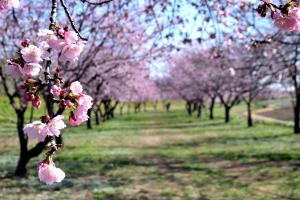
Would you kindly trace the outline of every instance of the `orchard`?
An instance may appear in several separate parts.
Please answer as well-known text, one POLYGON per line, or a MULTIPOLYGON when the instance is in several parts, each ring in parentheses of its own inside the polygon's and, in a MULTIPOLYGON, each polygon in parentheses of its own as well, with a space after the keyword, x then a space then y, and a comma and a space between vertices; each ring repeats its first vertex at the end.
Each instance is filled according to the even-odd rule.
POLYGON ((300 18, 300 2, 296 0, 219 0, 213 1, 173 0, 0 0, 0 199, 154 199, 238 199, 300 199, 300 18))

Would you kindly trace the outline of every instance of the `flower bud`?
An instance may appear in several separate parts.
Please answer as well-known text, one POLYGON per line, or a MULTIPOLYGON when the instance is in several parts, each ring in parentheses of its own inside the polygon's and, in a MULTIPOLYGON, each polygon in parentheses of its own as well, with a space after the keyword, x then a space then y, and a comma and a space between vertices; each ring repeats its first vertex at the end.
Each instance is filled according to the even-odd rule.
POLYGON ((41 104, 41 101, 39 97, 36 97, 32 102, 32 106, 38 108, 40 108, 41 104))
POLYGON ((28 39, 24 39, 21 44, 23 47, 28 47, 30 43, 30 40, 28 39))
POLYGON ((42 123, 46 123, 46 124, 51 120, 49 115, 44 115, 46 116, 42 116, 41 119, 42 123))
POLYGON ((67 99, 69 100, 66 100, 66 106, 68 107, 72 107, 74 104, 70 101, 72 100, 67 99))
POLYGON ((35 99, 35 95, 31 92, 26 92, 24 96, 24 100, 28 102, 31 101, 33 101, 35 99))

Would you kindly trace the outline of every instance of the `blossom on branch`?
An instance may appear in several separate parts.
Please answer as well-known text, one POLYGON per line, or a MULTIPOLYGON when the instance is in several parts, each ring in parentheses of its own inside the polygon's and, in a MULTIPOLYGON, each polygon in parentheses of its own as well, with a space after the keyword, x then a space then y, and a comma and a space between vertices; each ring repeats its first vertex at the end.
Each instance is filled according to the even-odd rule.
POLYGON ((76 103, 75 105, 69 100, 67 100, 67 105, 72 105, 76 106, 75 107, 75 110, 71 112, 71 114, 69 118, 69 124, 72 126, 77 126, 88 120, 88 118, 89 118, 87 114, 88 110, 92 107, 92 97, 88 96, 90 95, 83 94, 83 89, 80 82, 78 81, 74 81, 76 82, 71 83, 70 87, 70 91, 74 96, 75 94, 76 103))
POLYGON ((45 139, 47 135, 42 131, 46 125, 40 121, 35 121, 31 123, 26 125, 25 126, 23 129, 24 133, 26 134, 29 139, 38 139, 38 141, 43 142, 45 139))
POLYGON ((56 50, 60 52, 60 59, 63 61, 73 61, 77 60, 83 49, 84 45, 84 44, 79 38, 77 34, 73 31, 69 31, 58 27, 55 31, 44 29, 40 29, 38 33, 38 36, 44 41, 48 44, 49 48, 55 49, 56 50))
POLYGON ((12 61, 8 60, 8 64, 5 68, 5 74, 9 75, 10 76, 11 76, 16 79, 21 78, 23 77, 24 73, 23 68, 19 64, 12 61))
POLYGON ((272 16, 273 20, 275 21, 275 25, 280 28, 286 30, 299 30, 300 28, 300 11, 299 7, 293 7, 295 8, 291 8, 288 15, 284 15, 284 14, 278 12, 274 12, 272 16))
POLYGON ((47 163, 43 162, 38 165, 38 174, 40 181, 41 181, 49 185, 53 184, 54 183, 58 183, 62 181, 65 177, 65 173, 59 168, 55 167, 54 163, 53 162, 47 163))
POLYGON ((71 83, 70 88, 71 92, 75 95, 80 95, 83 91, 83 89, 81 83, 78 81, 74 81, 76 82, 71 83))
POLYGON ((42 66, 40 64, 36 63, 26 63, 23 68, 23 76, 26 78, 31 78, 39 75, 39 73, 42 68, 42 66))
POLYGON ((289 0, 286 4, 278 5, 273 4, 271 0, 261 0, 261 4, 258 6, 257 11, 260 15, 260 16, 264 17, 267 16, 267 12, 270 11, 271 13, 271 18, 275 21, 275 25, 279 28, 281 29, 290 31, 295 30, 300 30, 300 6, 298 1, 296 0, 289 0))
POLYGON ((59 86, 55 85, 54 84, 51 88, 50 92, 55 96, 59 96, 62 90, 59 86))
POLYGON ((5 9, 18 8, 19 6, 19 2, 20 4, 19 0, 0 0, 0 11, 5 9))
POLYGON ((41 49, 36 46, 32 45, 28 45, 30 46, 24 48, 21 50, 22 58, 28 63, 40 63, 38 62, 42 61, 42 57, 43 53, 41 49))
POLYGON ((60 130, 66 127, 65 123, 63 121, 64 116, 63 115, 59 115, 50 120, 47 124, 48 125, 44 127, 42 131, 43 133, 44 134, 50 136, 59 136, 60 134, 60 130))

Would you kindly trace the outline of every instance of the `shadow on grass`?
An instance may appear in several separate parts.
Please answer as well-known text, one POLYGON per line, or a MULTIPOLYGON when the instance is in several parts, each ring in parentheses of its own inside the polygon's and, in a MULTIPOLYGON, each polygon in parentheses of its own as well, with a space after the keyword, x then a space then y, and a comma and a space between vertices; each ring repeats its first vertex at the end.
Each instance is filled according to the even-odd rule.
POLYGON ((233 143, 242 144, 255 143, 272 141, 279 139, 283 139, 288 137, 292 135, 284 133, 282 134, 275 135, 255 136, 246 136, 240 137, 226 136, 208 137, 200 138, 196 140, 191 141, 187 141, 174 143, 170 143, 162 145, 161 148, 179 147, 186 148, 190 148, 199 147, 203 146, 203 144, 207 145, 208 144, 228 144, 233 143))

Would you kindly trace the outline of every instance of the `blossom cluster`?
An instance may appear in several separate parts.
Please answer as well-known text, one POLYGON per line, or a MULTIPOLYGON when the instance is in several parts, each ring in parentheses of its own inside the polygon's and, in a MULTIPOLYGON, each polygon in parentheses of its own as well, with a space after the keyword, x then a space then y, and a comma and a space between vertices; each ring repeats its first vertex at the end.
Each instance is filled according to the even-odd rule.
POLYGON ((299 2, 296 0, 290 0, 284 5, 277 6, 271 2, 273 1, 271 0, 261 0, 262 4, 259 5, 257 9, 258 13, 263 17, 265 17, 269 9, 271 13, 271 18, 273 19, 276 26, 281 29, 288 30, 300 30, 300 9, 299 2))
MULTIPOLYGON (((4 72, 16 79, 22 79, 26 80, 18 86, 23 96, 23 104, 31 102, 33 107, 40 108, 42 102, 39 93, 43 93, 52 104, 58 104, 60 113, 54 115, 53 113, 42 116, 39 120, 33 122, 25 125, 23 129, 25 136, 29 139, 35 139, 39 142, 44 142, 49 151, 46 154, 46 159, 38 164, 38 173, 39 179, 47 184, 51 184, 60 182, 65 178, 65 173, 60 169, 56 167, 53 161, 54 152, 62 145, 55 143, 55 137, 59 137, 62 129, 67 127, 64 121, 64 115, 61 114, 68 109, 70 111, 69 122, 69 126, 77 126, 88 120, 87 112, 92 106, 92 98, 88 95, 84 93, 83 88, 80 82, 76 81, 72 83, 66 88, 62 88, 63 79, 60 75, 60 70, 57 68, 52 77, 45 66, 45 79, 40 73, 43 68, 41 64, 46 63, 53 58, 53 54, 57 53, 58 57, 63 61, 76 61, 83 49, 84 43, 80 41, 79 37, 74 31, 70 31, 66 28, 63 29, 56 25, 54 30, 50 30, 42 29, 38 31, 38 45, 35 45, 28 39, 23 40, 15 58, 8 60, 7 65, 4 72)), ((0 0, 0 6, 5 4, 2 2, 9 2, 0 0)))
POLYGON ((22 43, 23 48, 18 52, 17 53, 17 58, 6 61, 9 63, 5 69, 5 73, 12 76, 12 77, 17 79, 20 78, 30 78, 38 76, 40 71, 42 67, 39 63, 42 61, 43 51, 38 47, 34 45, 30 44, 30 41, 26 39, 22 43))
POLYGON ((0 11, 6 9, 15 8, 19 7, 19 2, 20 4, 19 0, 0 0, 0 11))
POLYGON ((66 28, 62 29, 64 28, 57 27, 55 31, 44 29, 39 30, 38 35, 42 40, 42 45, 43 43, 44 48, 50 48, 55 50, 59 52, 61 61, 76 61, 83 50, 84 44, 79 38, 77 34, 74 31, 70 31, 66 28))
POLYGON ((295 7, 290 9, 288 15, 286 15, 276 11, 272 14, 272 18, 275 22, 275 25, 280 28, 286 30, 300 30, 300 7, 295 7))
POLYGON ((47 184, 59 183, 60 182, 65 178, 65 173, 59 168, 55 167, 55 165, 53 161, 49 162, 42 162, 38 164, 38 173, 39 179, 47 184))
POLYGON ((84 44, 79 38, 77 34, 73 31, 68 31, 67 28, 63 29, 58 26, 55 32, 51 30, 44 29, 40 29, 37 34, 39 37, 40 41, 38 46, 31 44, 30 40, 26 39, 22 42, 22 48, 18 51, 15 59, 7 60, 8 64, 5 69, 5 73, 17 79, 20 78, 32 78, 38 76, 40 71, 43 67, 39 63, 44 59, 48 59, 49 49, 56 50, 60 56, 60 61, 76 61, 83 50, 84 44))
POLYGON ((59 102, 59 106, 64 109, 69 109, 71 110, 69 120, 69 125, 72 126, 77 126, 88 120, 88 117, 87 112, 92 106, 92 97, 83 93, 83 89, 81 83, 78 81, 74 81, 76 82, 71 83, 70 87, 66 89, 64 89, 60 88, 60 86, 56 84, 52 86, 50 92, 56 97, 60 99, 59 102))
MULTIPOLYGON (((72 83, 69 88, 65 89, 60 88, 60 86, 56 84, 52 86, 50 91, 58 100, 60 108, 65 109, 71 109, 71 113, 69 119, 69 124, 72 126, 76 126, 88 120, 87 112, 92 106, 92 98, 88 95, 85 94, 84 95, 82 85, 77 81, 72 83)), ((48 115, 45 116, 41 117, 41 120, 35 121, 26 125, 23 130, 29 139, 36 139, 40 142, 44 142, 48 138, 56 136, 57 137, 61 134, 61 130, 67 127, 63 120, 65 116, 61 115, 58 115, 51 119, 48 115)), ((53 160, 49 163, 42 162, 38 167, 40 180, 48 184, 61 181, 65 175, 60 169, 55 167, 53 160)), ((52 159, 51 155, 47 160, 52 159)))
POLYGON ((60 134, 60 130, 66 127, 65 123, 63 121, 64 116, 62 115, 58 115, 52 119, 51 120, 49 116, 42 117, 42 120, 32 122, 32 123, 25 125, 24 130, 23 128, 24 133, 28 136, 29 139, 36 139, 41 142, 45 141, 46 137, 49 136, 59 136, 60 134))

